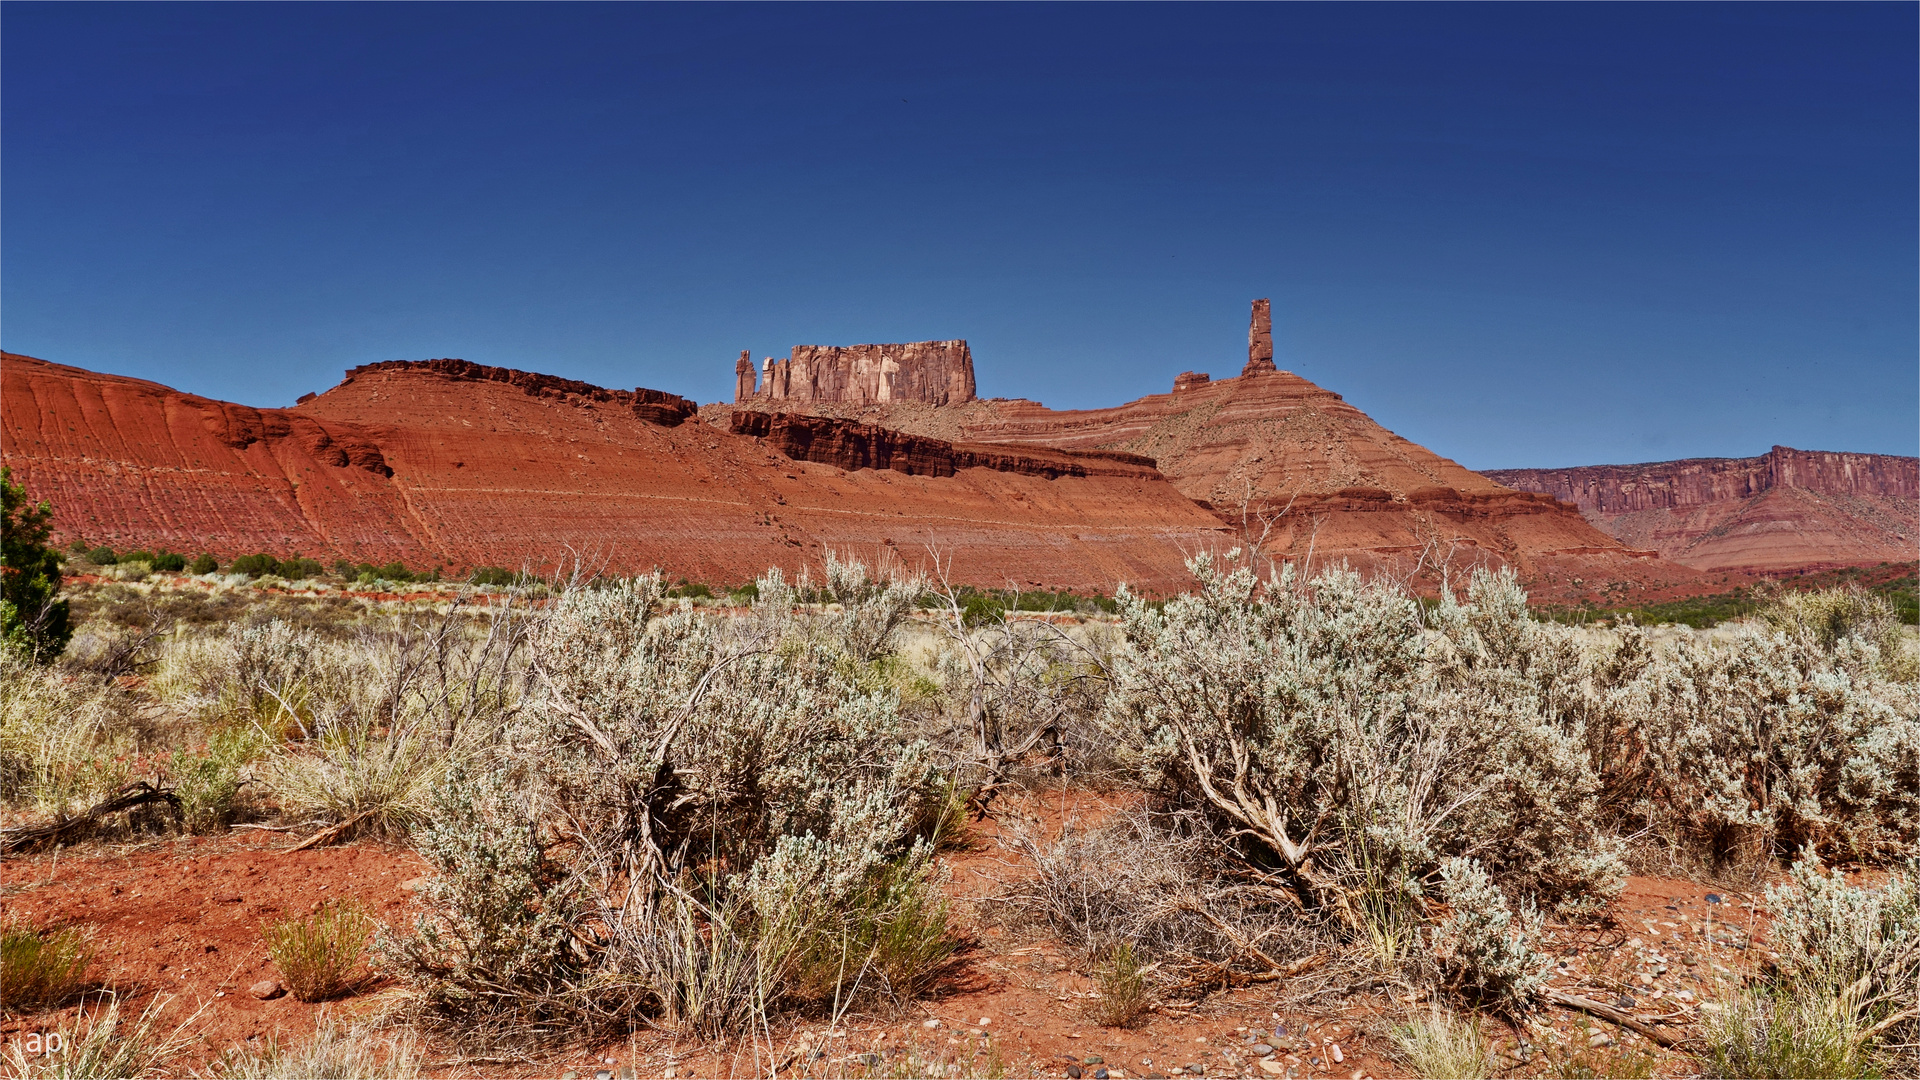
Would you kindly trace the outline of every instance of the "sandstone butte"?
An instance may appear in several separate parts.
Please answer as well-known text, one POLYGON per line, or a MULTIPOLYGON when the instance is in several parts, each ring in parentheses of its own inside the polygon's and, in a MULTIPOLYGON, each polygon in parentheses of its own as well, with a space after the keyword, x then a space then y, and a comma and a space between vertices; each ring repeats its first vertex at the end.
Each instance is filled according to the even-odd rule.
POLYGON ((1596 528, 1572 505, 1547 494, 1513 490, 1392 433, 1330 391, 1275 367, 1267 303, 1256 300, 1250 325, 1248 360, 1239 377, 1219 380, 1191 371, 1176 376, 1174 390, 1105 409, 1060 412, 1024 399, 983 399, 936 406, 914 400, 781 399, 743 378, 735 405, 705 410, 714 423, 733 413, 802 411, 942 440, 1005 448, 1119 452, 1150 458, 1179 491, 1211 510, 1238 539, 1265 536, 1265 554, 1317 567, 1342 562, 1364 571, 1389 573, 1429 590, 1447 576, 1457 583, 1475 566, 1512 566, 1540 599, 1641 598, 1702 591, 1708 584, 1697 571, 1624 544, 1596 528))
POLYGON ((818 565, 826 549, 923 566, 935 548, 960 584, 1105 591, 1124 580, 1153 593, 1186 588, 1185 553, 1224 545, 1220 521, 1183 496, 1143 459, 1122 454, 1078 454, 1045 448, 973 448, 813 421, 756 436, 693 421, 693 403, 659 391, 625 391, 456 360, 382 363, 355 368, 337 387, 288 409, 257 409, 182 393, 158 384, 4 353, 0 358, 0 456, 34 498, 52 501, 62 539, 230 555, 256 551, 450 569, 489 564, 549 571, 576 558, 617 572, 657 568, 701 582, 736 584, 777 565, 790 573, 818 565))
POLYGON ((1916 560, 1920 555, 1920 458, 1877 454, 1807 451, 1775 446, 1768 454, 1747 458, 1693 459, 1646 464, 1493 471, 1487 475, 1510 487, 1547 494, 1575 505, 1599 528, 1629 545, 1659 550, 1669 560, 1705 570, 1779 571, 1916 560))

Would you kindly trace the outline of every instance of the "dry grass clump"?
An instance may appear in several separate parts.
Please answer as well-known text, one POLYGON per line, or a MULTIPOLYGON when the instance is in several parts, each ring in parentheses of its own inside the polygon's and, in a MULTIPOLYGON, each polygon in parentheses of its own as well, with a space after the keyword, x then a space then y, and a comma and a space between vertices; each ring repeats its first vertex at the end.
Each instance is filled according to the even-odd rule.
POLYGON ((10 921, 0 928, 0 1006, 7 1014, 22 1014, 61 1005, 80 991, 84 974, 95 951, 79 930, 71 928, 50 929, 36 928, 17 921, 10 921))
POLYGON ((162 1075, 165 1063, 188 1047, 191 1017, 170 1031, 165 1030, 161 1020, 172 999, 155 998, 136 1017, 124 1017, 119 998, 103 995, 105 1007, 82 1013, 53 1033, 42 1033, 41 1046, 58 1045, 58 1049, 30 1055, 25 1038, 13 1038, 3 1059, 6 1074, 18 1080, 127 1080, 162 1075))
POLYGON ((1127 1027, 1137 1022, 1153 1005, 1153 992, 1147 976, 1148 965, 1142 964, 1131 942, 1115 946, 1092 972, 1097 996, 1088 1007, 1089 1018, 1100 1025, 1110 1027, 1127 1027))
POLYGON ((413 1080, 421 1074, 425 1059, 417 1039, 407 1032, 383 1035, 370 1030, 352 1030, 322 1019, 313 1040, 288 1048, 270 1039, 263 1049, 231 1055, 221 1061, 217 1075, 226 1080, 311 1080, 315 1078, 355 1078, 359 1080, 413 1080))
POLYGON ((1434 1080, 1485 1080, 1492 1075, 1493 1064, 1489 1044, 1473 1018, 1459 1016, 1435 1005, 1426 1017, 1417 1017, 1393 1030, 1391 1036, 1396 1050, 1417 1076, 1434 1080))
POLYGON ((95 678, 73 677, 31 663, 14 650, 0 650, 0 794, 6 804, 48 815, 72 813, 122 786, 131 776, 128 758, 136 751, 142 726, 126 693, 109 682, 95 678))
POLYGON ((1829 1001, 1789 994, 1748 991, 1735 996, 1720 1013, 1707 1019, 1704 1034, 1708 1049, 1703 1063, 1705 1075, 1730 1080, 1768 1080, 1782 1076, 1809 1080, 1861 1080, 1882 1075, 1871 1052, 1861 1042, 1859 1024, 1829 1001))
POLYGON ((350 902, 328 902, 316 915, 280 920, 263 929, 269 956, 279 970, 289 992, 299 1001, 320 1002, 347 995, 356 990, 366 974, 361 965, 375 922, 357 905, 350 902))

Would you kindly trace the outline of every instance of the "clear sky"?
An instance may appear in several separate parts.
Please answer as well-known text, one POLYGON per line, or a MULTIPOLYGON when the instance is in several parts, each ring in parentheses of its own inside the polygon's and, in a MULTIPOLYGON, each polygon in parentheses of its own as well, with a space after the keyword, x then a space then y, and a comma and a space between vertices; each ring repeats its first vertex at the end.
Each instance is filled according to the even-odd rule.
POLYGON ((811 5, 4 4, 0 10, 0 342, 5 348, 256 405, 283 405, 365 361, 454 357, 714 400, 730 397, 735 356, 785 355, 791 345, 969 338, 982 394, 1089 408, 1166 390, 1182 369, 1238 374, 1250 299, 1273 298, 1277 363, 1341 393, 1391 429, 1475 468, 1758 454, 1773 444, 1914 454, 1920 441, 1916 5, 811 5))

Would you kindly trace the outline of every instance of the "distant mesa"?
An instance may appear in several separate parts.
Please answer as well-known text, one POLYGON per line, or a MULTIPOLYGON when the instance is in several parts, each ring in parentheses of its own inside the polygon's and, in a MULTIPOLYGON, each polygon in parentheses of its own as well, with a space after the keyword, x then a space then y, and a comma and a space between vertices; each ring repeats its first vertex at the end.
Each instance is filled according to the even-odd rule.
POLYGON ((736 363, 736 404, 754 402, 844 403, 858 405, 916 402, 933 405, 957 405, 975 400, 975 382, 972 357, 966 340, 840 346, 794 345, 787 360, 765 359, 757 382, 748 351, 743 351, 736 363))
POLYGON ((1626 465, 1600 465, 1565 468, 1493 470, 1486 475, 1517 490, 1539 492, 1576 505, 1590 522, 1623 543, 1658 550, 1664 557, 1698 569, 1771 571, 1911 560, 1920 555, 1920 457, 1802 450, 1775 445, 1767 454, 1746 458, 1709 458, 1626 465))

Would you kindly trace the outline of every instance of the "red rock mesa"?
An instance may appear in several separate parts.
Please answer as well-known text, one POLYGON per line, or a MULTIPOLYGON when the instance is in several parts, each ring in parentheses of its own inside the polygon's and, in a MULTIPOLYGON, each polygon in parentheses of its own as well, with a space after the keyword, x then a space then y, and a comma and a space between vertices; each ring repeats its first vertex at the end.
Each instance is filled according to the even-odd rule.
POLYGON ((1777 446, 1767 454, 1749 458, 1693 459, 1645 464, 1492 471, 1488 475, 1509 487, 1545 493, 1576 505, 1594 525, 1626 543, 1658 550, 1668 559, 1703 569, 1789 570, 1913 560, 1920 555, 1920 458, 1877 454, 1806 451, 1777 446))
MULTIPOLYGON (((1477 564, 1514 566, 1542 598, 1578 598, 1695 588, 1698 572, 1661 561, 1654 552, 1631 549, 1586 521, 1574 507, 1544 495, 1512 490, 1387 431, 1332 392, 1274 366, 1269 302, 1259 299, 1251 309, 1248 359, 1240 377, 1217 380, 1194 370, 1179 374, 1171 392, 1104 409, 1059 412, 1025 400, 987 399, 933 406, 923 402, 748 401, 735 408, 831 416, 957 443, 1131 453, 1149 458, 1180 491, 1216 512, 1236 534, 1264 535, 1267 553, 1318 566, 1335 561, 1412 576, 1426 585, 1477 564)), ((709 409, 709 423, 732 423, 730 416, 709 409)))
POLYGON ((356 368, 338 386, 291 409, 254 409, 186 394, 155 384, 4 353, 0 360, 0 456, 35 498, 51 500, 63 539, 229 555, 258 551, 457 569, 483 563, 548 571, 577 557, 621 572, 659 567, 701 582, 737 584, 775 565, 792 572, 817 563, 826 548, 915 565, 936 545, 958 583, 1105 591, 1124 580, 1158 593, 1187 587, 1184 553, 1218 541, 1220 524, 1139 459, 1006 448, 958 448, 933 440, 857 452, 858 437, 815 434, 820 452, 789 456, 794 440, 756 438, 686 421, 693 403, 655 390, 606 390, 587 383, 455 360, 382 363, 356 368))

